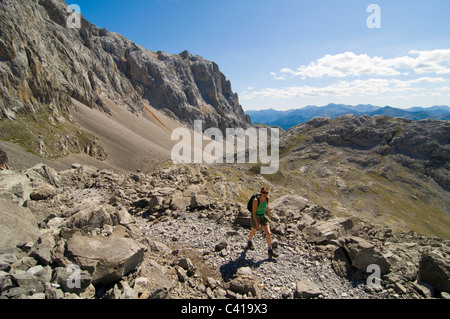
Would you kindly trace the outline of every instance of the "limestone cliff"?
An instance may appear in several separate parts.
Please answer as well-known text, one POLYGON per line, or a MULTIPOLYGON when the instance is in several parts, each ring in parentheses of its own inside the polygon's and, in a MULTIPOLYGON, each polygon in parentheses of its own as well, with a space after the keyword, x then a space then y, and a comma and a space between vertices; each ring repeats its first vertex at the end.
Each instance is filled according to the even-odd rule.
POLYGON ((35 113, 45 107, 65 109, 71 106, 71 97, 93 108, 97 108, 109 113, 110 111, 105 99, 111 100, 138 114, 142 112, 147 101, 152 106, 163 111, 189 125, 196 119, 203 119, 205 127, 247 127, 249 120, 245 115, 239 103, 237 94, 233 93, 230 83, 220 71, 217 64, 185 51, 178 55, 149 51, 118 34, 99 28, 82 18, 80 28, 67 28, 68 17, 67 4, 62 0, 20 0, 14 1, 0 0, 0 96, 0 118, 14 119, 21 114, 35 113))

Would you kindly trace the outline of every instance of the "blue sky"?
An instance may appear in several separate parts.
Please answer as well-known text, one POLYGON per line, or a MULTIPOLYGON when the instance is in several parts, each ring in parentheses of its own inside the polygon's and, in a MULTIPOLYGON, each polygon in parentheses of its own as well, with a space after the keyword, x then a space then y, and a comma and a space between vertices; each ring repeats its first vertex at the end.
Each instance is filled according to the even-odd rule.
POLYGON ((121 34, 150 50, 178 54, 185 50, 216 62, 227 78, 231 81, 233 90, 238 93, 244 110, 273 108, 283 110, 313 105, 324 105, 331 103, 388 105, 403 108, 415 106, 450 105, 450 1, 446 0, 319 0, 313 1, 285 0, 65 0, 69 4, 80 5, 82 15, 93 24, 121 34), (378 6, 380 20, 372 19, 377 11, 366 11, 371 3, 378 6), (368 20, 380 23, 380 28, 368 28, 368 20))

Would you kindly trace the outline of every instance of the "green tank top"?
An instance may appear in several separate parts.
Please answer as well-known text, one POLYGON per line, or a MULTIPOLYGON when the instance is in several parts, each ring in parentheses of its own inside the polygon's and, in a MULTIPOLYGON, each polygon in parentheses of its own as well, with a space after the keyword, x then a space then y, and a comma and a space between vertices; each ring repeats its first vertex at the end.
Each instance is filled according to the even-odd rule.
POLYGON ((264 202, 259 204, 256 211, 256 215, 265 215, 266 213, 267 203, 268 201, 267 200, 264 202))

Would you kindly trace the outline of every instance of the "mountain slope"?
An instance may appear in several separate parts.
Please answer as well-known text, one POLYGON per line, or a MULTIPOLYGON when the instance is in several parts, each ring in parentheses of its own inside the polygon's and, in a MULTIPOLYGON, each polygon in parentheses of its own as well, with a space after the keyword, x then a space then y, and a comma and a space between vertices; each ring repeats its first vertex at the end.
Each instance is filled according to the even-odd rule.
MULTIPOLYGON (((96 141, 92 136, 88 143, 63 128, 56 133, 28 143, 32 135, 39 136, 40 132, 49 132, 55 124, 63 126, 71 122, 69 114, 75 107, 73 100, 111 116, 113 112, 111 105, 115 105, 161 126, 162 131, 167 131, 160 123, 166 121, 148 115, 159 109, 160 117, 165 114, 188 126, 192 126, 194 119, 203 120, 203 127, 218 127, 222 129, 229 127, 246 127, 250 124, 239 103, 237 94, 232 91, 230 83, 220 71, 217 64, 185 51, 178 55, 149 51, 118 34, 99 28, 82 18, 80 29, 70 29, 66 26, 67 4, 61 0, 41 0, 37 1, 19 0, 15 1, 1 1, 0 40, 0 126, 10 126, 17 136, 21 126, 14 127, 10 120, 25 118, 28 123, 39 117, 39 124, 30 129, 29 134, 18 141, 6 133, 1 135, 0 139, 18 143, 36 154, 51 158, 68 155, 65 151, 58 152, 56 148, 47 156, 42 150, 42 142, 48 150, 50 144, 62 145, 70 143, 79 145, 70 150, 76 152, 88 148, 96 141), (38 114, 45 114, 43 121, 38 114), (44 124, 46 118, 54 118, 44 124)), ((157 143, 170 141, 170 134, 163 136, 155 134, 145 138, 157 143)))
POLYGON ((416 122, 404 119, 394 119, 384 116, 373 117, 346 115, 333 120, 318 118, 290 129, 280 139, 280 169, 277 175, 267 178, 273 182, 285 186, 333 211, 340 211, 342 214, 356 216, 412 229, 420 233, 450 239, 450 204, 449 200, 450 180, 450 125, 449 121, 424 120, 416 122))

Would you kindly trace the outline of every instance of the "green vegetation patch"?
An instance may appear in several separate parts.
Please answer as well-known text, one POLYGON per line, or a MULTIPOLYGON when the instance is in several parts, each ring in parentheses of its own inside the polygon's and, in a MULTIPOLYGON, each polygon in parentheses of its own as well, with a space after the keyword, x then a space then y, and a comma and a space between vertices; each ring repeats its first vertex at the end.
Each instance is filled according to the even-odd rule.
POLYGON ((75 124, 67 120, 67 116, 56 111, 52 111, 48 108, 35 113, 18 116, 15 120, 3 119, 0 120, 0 140, 18 144, 27 151, 38 156, 49 159, 54 159, 66 156, 72 153, 79 153, 84 151, 88 145, 94 143, 95 137, 91 134, 83 130, 75 124))

